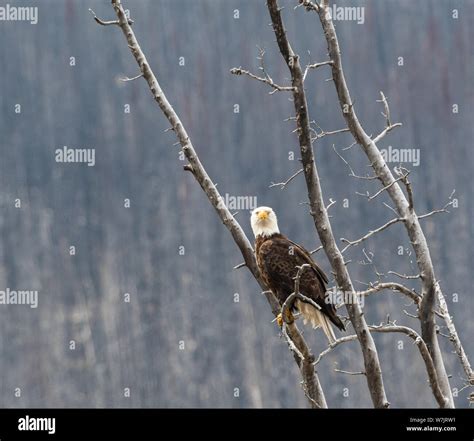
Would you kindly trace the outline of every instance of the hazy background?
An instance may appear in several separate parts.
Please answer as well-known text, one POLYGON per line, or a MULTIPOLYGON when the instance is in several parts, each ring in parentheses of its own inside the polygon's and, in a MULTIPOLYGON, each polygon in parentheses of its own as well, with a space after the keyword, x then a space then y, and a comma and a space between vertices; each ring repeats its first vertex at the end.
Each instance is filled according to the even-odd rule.
MULTIPOLYGON (((9 1, 12 6, 39 6, 39 24, 0 22, 0 289, 39 290, 39 307, 0 305, 0 405, 4 407, 306 407, 298 370, 258 286, 246 269, 231 269, 242 261, 239 251, 192 176, 183 170, 176 141, 143 79, 123 84, 117 78, 136 75, 139 71, 119 28, 97 26, 88 10, 89 6, 104 19, 115 18, 109 0, 9 1), (95 148, 96 165, 55 163, 56 148, 95 148), (15 114, 15 104, 21 104, 21 114, 15 114), (76 255, 70 256, 69 247, 76 246, 76 255)), ((410 169, 419 214, 444 206, 454 188, 459 207, 423 222, 437 273, 466 350, 473 356, 472 242, 473 146, 473 1, 395 0, 356 2, 340 1, 336 4, 365 6, 365 23, 336 22, 346 74, 360 120, 370 134, 383 130, 379 93, 382 89, 391 103, 392 120, 404 125, 385 138, 380 147, 421 149, 421 165, 410 169), (452 19, 453 8, 459 9, 459 19, 452 19), (460 113, 452 114, 452 104, 458 104, 460 113)), ((320 244, 305 205, 306 189, 301 175, 284 192, 268 184, 285 180, 300 167, 294 123, 282 121, 294 112, 287 93, 269 95, 266 85, 229 74, 231 67, 242 66, 258 74, 257 46, 266 48, 266 66, 275 81, 284 84, 289 74, 277 48, 264 0, 123 1, 133 16, 135 32, 165 92, 182 119, 203 162, 223 195, 256 197, 259 205, 271 205, 279 216, 281 231, 312 250, 320 244)), ((348 134, 325 138, 314 146, 326 201, 337 200, 331 211, 335 236, 355 239, 394 216, 383 204, 385 194, 370 202, 354 192, 377 192, 378 184, 354 180, 332 149, 332 142, 340 150, 353 142, 348 134)), ((375 335, 389 401, 396 407, 436 406, 418 349, 402 335, 375 335)), ((360 371, 364 365, 356 342, 337 347, 317 368, 330 407, 371 407, 365 378, 334 373, 333 368, 360 371)), ((326 46, 317 16, 282 0, 290 40, 304 63, 326 60, 326 46)), ((311 118, 328 131, 344 127, 328 68, 309 73, 306 84, 311 118)), ((363 246, 374 253, 377 270, 414 274, 413 256, 397 254, 400 247, 411 250, 403 225, 397 225, 363 246)), ((369 325, 390 318, 419 330, 418 322, 401 311, 416 312, 405 297, 387 292, 367 299, 365 311, 369 325)), ((352 279, 364 282, 377 279, 371 266, 358 264, 363 258, 361 246, 348 253, 352 279)), ((453 389, 463 387, 462 370, 448 340, 440 337, 453 389)), ((359 175, 371 172, 358 146, 343 153, 359 175)), ((304 329, 316 355, 328 344, 321 332, 304 329)), ((249 211, 240 210, 237 218, 250 237, 249 211)), ((455 398, 456 406, 467 407, 468 389, 455 398)), ((323 252, 315 256, 327 273, 331 272, 323 252)))

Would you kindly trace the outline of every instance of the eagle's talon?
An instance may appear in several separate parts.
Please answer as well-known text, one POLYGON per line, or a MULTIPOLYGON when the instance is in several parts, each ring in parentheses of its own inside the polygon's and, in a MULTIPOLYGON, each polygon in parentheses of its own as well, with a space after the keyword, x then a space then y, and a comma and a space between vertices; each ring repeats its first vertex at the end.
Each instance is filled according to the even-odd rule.
MULTIPOLYGON (((290 311, 286 311, 285 316, 286 314, 286 318, 285 322, 290 324, 294 322, 295 318, 291 312, 290 311)), ((279 313, 276 318, 276 320, 280 328, 282 328, 284 320, 283 319, 282 313, 279 313)))
POLYGON ((276 318, 277 323, 280 328, 282 328, 283 324, 283 320, 281 312, 276 318))

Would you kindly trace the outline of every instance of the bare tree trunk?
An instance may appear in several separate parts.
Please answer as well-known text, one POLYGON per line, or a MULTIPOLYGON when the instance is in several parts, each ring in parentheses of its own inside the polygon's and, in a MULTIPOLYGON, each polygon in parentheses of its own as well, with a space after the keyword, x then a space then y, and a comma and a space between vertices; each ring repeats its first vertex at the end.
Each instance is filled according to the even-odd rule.
POLYGON ((422 299, 420 305, 420 314, 422 337, 425 342, 432 357, 442 392, 447 402, 447 407, 454 407, 452 394, 442 355, 438 343, 434 313, 435 303, 435 294, 437 290, 442 294, 436 279, 427 242, 414 209, 411 191, 411 187, 407 184, 408 201, 397 181, 393 176, 375 143, 393 128, 389 126, 373 140, 369 137, 360 124, 356 115, 348 88, 345 80, 337 35, 328 8, 328 1, 324 1, 318 8, 318 13, 328 45, 329 57, 332 62, 332 74, 342 112, 353 137, 362 148, 366 155, 378 178, 394 203, 397 211, 405 226, 416 256, 417 263, 420 270, 420 276, 422 284, 422 299))
MULTIPOLYGON (((333 235, 322 193, 318 172, 314 158, 305 92, 303 74, 300 64, 298 55, 294 53, 287 38, 277 1, 273 0, 267 0, 267 4, 280 51, 288 66, 292 77, 293 95, 300 148, 310 204, 310 211, 317 231, 322 244, 336 276, 337 285, 345 292, 354 292, 353 285, 342 256, 333 235)), ((381 368, 375 343, 370 333, 359 303, 345 304, 360 343, 363 355, 368 386, 374 406, 378 408, 385 408, 389 406, 384 387, 381 368)))

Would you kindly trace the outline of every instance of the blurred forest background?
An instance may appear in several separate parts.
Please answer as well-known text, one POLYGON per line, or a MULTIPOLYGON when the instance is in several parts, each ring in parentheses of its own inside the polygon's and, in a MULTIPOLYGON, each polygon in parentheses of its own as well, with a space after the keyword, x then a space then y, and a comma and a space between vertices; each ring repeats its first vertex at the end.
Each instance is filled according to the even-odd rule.
MULTIPOLYGON (((0 288, 39 290, 39 307, 0 305, 0 407, 306 407, 299 372, 256 282, 246 269, 232 270, 243 258, 192 176, 184 170, 175 139, 143 79, 123 84, 118 78, 137 75, 138 69, 119 27, 98 27, 87 8, 91 7, 102 19, 115 19, 109 0, 54 0, 5 2, 0 5, 39 6, 39 23, 0 22, 0 288), (96 165, 55 163, 56 148, 95 148, 96 165), (70 256, 69 247, 76 246, 76 255, 70 256), (15 113, 15 104, 21 104, 21 114, 15 113)), ((339 6, 365 6, 365 23, 336 21, 347 78, 359 117, 369 133, 376 134, 384 128, 378 91, 383 90, 390 102, 393 121, 404 125, 385 138, 381 147, 420 149, 420 166, 405 165, 411 172, 419 215, 444 206, 454 188, 459 207, 423 221, 436 270, 463 343, 470 356, 474 354, 472 281, 473 255, 473 81, 474 1, 396 0, 350 2, 341 0, 339 6), (459 19, 452 18, 452 9, 459 9, 459 19)), ((231 68, 241 66, 258 74, 257 45, 266 49, 265 64, 276 83, 285 84, 288 74, 275 42, 264 0, 123 0, 133 17, 135 32, 168 97, 182 119, 203 162, 223 195, 256 197, 259 205, 270 205, 278 212, 281 231, 311 250, 320 245, 305 202, 307 192, 301 174, 283 191, 268 185, 285 180, 299 168, 297 141, 293 123, 283 121, 294 113, 287 93, 270 94, 266 85, 228 73, 231 68)), ((332 143, 340 150, 352 143, 348 134, 324 138, 314 145, 325 197, 338 201, 331 209, 334 236, 356 239, 394 216, 383 204, 385 194, 371 202, 354 192, 377 191, 379 185, 349 178, 348 169, 332 150, 332 143)), ((388 396, 393 407, 435 407, 420 354, 412 342, 397 334, 375 335, 388 396)), ((334 373, 334 367, 355 371, 364 369, 358 345, 353 342, 337 347, 317 368, 330 407, 372 407, 365 378, 334 373)), ((360 264, 363 248, 374 253, 377 270, 413 274, 411 248, 402 225, 397 225, 348 253, 352 278, 365 283, 376 279, 372 266, 360 264)), ((296 2, 282 1, 289 38, 304 63, 325 61, 326 46, 317 15, 293 8, 296 2)), ((306 83, 311 116, 325 131, 344 128, 329 71, 324 67, 309 73, 306 83)), ((419 330, 419 322, 403 314, 403 309, 415 312, 404 297, 387 292, 366 299, 365 312, 369 325, 390 318, 419 330)), ((440 336, 453 389, 463 387, 463 372, 449 342, 440 336)), ((370 171, 357 145, 343 154, 360 175, 370 171)), ((316 355, 328 344, 321 332, 303 328, 316 355)), ((240 210, 237 218, 251 238, 248 210, 240 210)), ((454 396, 457 407, 468 407, 468 389, 454 396)), ((320 251, 315 257, 329 275, 330 271, 325 255, 320 251)))

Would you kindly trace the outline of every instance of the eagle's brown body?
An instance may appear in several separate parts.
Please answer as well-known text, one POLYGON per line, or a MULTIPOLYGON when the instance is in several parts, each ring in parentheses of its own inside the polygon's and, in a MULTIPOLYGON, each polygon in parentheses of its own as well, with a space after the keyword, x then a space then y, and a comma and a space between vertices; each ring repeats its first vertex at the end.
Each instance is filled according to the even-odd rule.
POLYGON ((276 233, 269 236, 260 235, 256 237, 255 248, 257 264, 263 278, 268 287, 276 296, 281 304, 294 292, 295 278, 299 266, 309 264, 311 268, 307 268, 301 275, 299 289, 301 294, 309 298, 322 308, 318 311, 312 304, 295 301, 295 306, 302 314, 305 319, 311 321, 314 327, 321 326, 330 340, 334 341, 334 334, 327 320, 328 319, 341 330, 345 330, 345 326, 337 315, 335 306, 327 300, 326 287, 328 280, 321 268, 315 263, 311 256, 304 248, 293 242, 280 233, 276 233))

